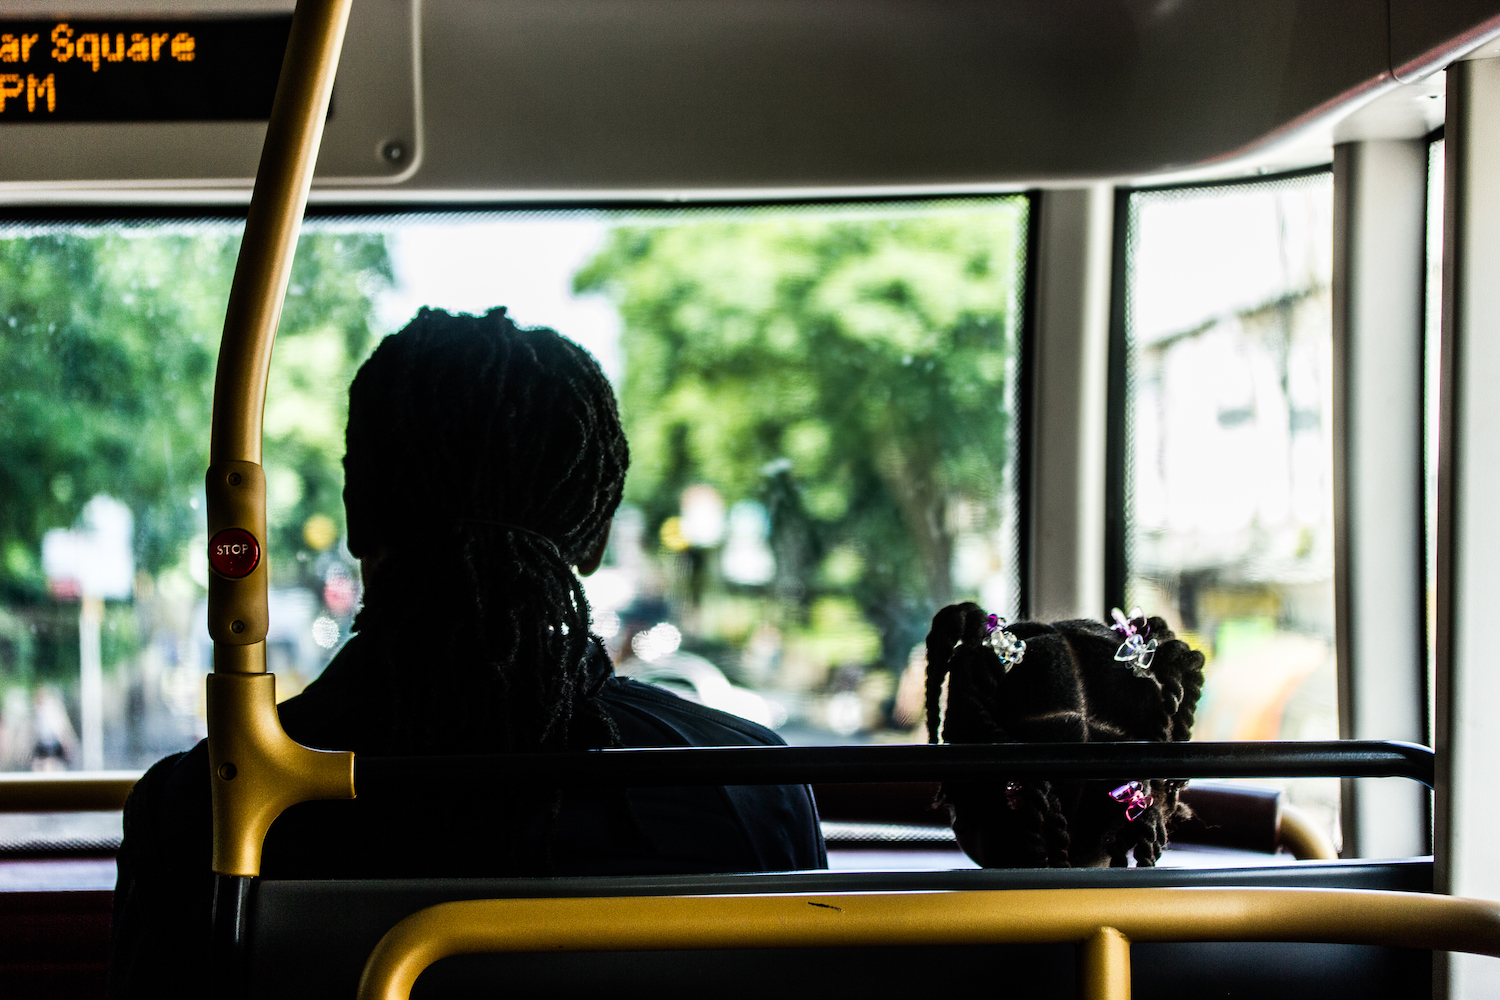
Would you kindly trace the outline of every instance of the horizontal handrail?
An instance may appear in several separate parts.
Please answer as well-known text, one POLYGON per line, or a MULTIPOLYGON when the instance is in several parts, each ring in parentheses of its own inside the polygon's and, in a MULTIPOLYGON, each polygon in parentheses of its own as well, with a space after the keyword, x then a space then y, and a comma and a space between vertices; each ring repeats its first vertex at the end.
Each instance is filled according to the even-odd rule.
POLYGON ((0 813, 30 813, 108 811, 122 810, 131 790, 142 774, 138 771, 100 771, 96 772, 46 772, 0 773, 0 813))
POLYGON ((1092 1000, 1127 1000, 1130 994, 1129 942, 1264 941, 1379 945, 1500 955, 1500 904, 1431 894, 1357 890, 1140 888, 1017 890, 882 894, 626 897, 479 900, 438 904, 410 915, 385 934, 368 959, 359 986, 359 1000, 407 1000, 419 974, 439 959, 460 954, 574 951, 628 951, 1068 943, 1081 943, 1083 995, 1092 1000))
MULTIPOLYGON (((1432 785, 1433 755, 1427 748, 1405 743, 1367 741, 1332 741, 1303 743, 1029 744, 912 746, 688 748, 608 750, 581 753, 407 758, 356 757, 355 784, 361 795, 386 795, 407 791, 414 783, 464 786, 489 779, 538 785, 655 787, 698 784, 862 783, 867 782, 1006 779, 1110 777, 1124 773, 1176 778, 1266 777, 1402 777, 1432 785)), ((0 773, 0 813, 100 811, 121 810, 141 771, 0 773)))
POLYGON ((401 793, 417 786, 465 788, 485 781, 546 786, 619 786, 652 787, 716 784, 739 785, 772 784, 1112 778, 1129 776, 1168 779, 1252 777, 1402 777, 1433 785, 1434 755, 1430 749, 1408 743, 1373 741, 1326 741, 1318 742, 1207 742, 1163 743, 895 745, 832 747, 771 747, 614 749, 565 754, 385 758, 356 756, 355 785, 358 795, 401 793))

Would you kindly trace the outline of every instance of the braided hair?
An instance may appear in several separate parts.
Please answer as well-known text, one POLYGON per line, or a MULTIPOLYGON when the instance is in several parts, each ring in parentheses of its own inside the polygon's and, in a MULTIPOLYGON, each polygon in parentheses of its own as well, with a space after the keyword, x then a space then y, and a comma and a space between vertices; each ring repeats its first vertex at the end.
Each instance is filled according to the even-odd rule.
POLYGON ((629 455, 611 387, 592 355, 549 329, 520 329, 498 308, 478 318, 424 308, 404 330, 382 341, 351 384, 345 464, 349 551, 357 557, 380 556, 379 568, 367 579, 364 604, 354 623, 369 656, 372 682, 387 685, 386 696, 370 700, 390 716, 376 725, 389 744, 372 750, 384 753, 463 753, 577 749, 613 745, 619 738, 608 715, 589 695, 590 612, 574 567, 601 549, 622 492, 629 455))
MULTIPOLYGON (((1149 618, 1150 633, 1159 642, 1148 676, 1141 677, 1114 659, 1121 635, 1099 622, 1087 620, 1012 624, 1008 631, 1026 642, 1024 658, 1007 673, 984 640, 988 615, 974 603, 947 606, 936 615, 927 638, 927 725, 929 742, 970 743, 1140 741, 1188 740, 1202 687, 1204 656, 1175 637, 1161 618, 1149 618)), ((1135 820, 1126 820, 1124 806, 1108 794, 1131 777, 1108 781, 944 783, 940 795, 952 813, 954 829, 967 854, 984 867, 1083 867, 1104 864, 1124 868, 1133 852, 1137 865, 1154 866, 1166 844, 1168 823, 1186 808, 1178 802, 1182 781, 1142 781, 1154 800, 1135 820)))

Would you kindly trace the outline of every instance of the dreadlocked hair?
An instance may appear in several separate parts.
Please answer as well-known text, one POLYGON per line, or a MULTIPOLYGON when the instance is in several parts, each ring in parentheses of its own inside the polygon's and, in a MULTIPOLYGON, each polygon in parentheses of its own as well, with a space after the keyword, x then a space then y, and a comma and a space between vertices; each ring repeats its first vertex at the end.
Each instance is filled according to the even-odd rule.
MULTIPOLYGON (((934 618, 927 640, 926 707, 929 742, 970 743, 1144 741, 1168 742, 1189 739, 1203 680, 1203 655, 1176 638, 1161 618, 1149 618, 1150 634, 1159 642, 1147 677, 1114 659, 1121 635, 1098 621, 1020 622, 1008 630, 1027 643, 1023 658, 1008 673, 985 640, 988 614, 976 604, 968 603, 944 607, 934 618)), ((1046 867, 1127 866, 1132 855, 1139 866, 1154 866, 1167 842, 1168 824, 1185 810, 1178 798, 1183 782, 1141 781, 1154 800, 1135 820, 1126 820, 1125 807, 1108 793, 1131 778, 1105 781, 944 782, 939 795, 950 811, 955 832, 967 854, 984 867, 1046 867)))
POLYGON ((599 549, 621 496, 629 456, 611 387, 592 355, 549 329, 520 329, 499 308, 477 318, 424 308, 404 330, 382 341, 351 384, 345 463, 349 551, 357 557, 379 556, 354 627, 369 651, 376 683, 387 684, 389 697, 374 700, 387 713, 383 753, 457 753, 583 749, 617 744, 614 723, 587 691, 591 625, 588 603, 573 568, 599 549))

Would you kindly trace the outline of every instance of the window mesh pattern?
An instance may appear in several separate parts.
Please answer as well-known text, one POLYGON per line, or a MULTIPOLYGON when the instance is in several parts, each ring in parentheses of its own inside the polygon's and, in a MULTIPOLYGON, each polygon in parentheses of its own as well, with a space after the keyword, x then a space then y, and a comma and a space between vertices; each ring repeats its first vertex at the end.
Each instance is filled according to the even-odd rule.
MULTIPOLYGON (((1160 616, 1208 656, 1207 677, 1194 737, 1215 740, 1337 739, 1332 488, 1331 332, 1332 178, 1321 172, 1250 183, 1133 192, 1127 204, 1125 323, 1125 599, 1160 616)), ((1289 783, 1292 798, 1333 827, 1337 816, 1337 782, 1289 783)))

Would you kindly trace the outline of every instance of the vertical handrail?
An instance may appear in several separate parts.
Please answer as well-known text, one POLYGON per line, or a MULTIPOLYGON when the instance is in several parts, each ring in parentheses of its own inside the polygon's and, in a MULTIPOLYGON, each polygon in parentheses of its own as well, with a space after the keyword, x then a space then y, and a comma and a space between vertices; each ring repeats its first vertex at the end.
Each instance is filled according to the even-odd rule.
MULTIPOLYGON (((230 294, 216 376, 209 467, 206 479, 210 574, 207 621, 214 644, 214 674, 208 678, 209 751, 214 811, 213 869, 221 876, 245 881, 258 875, 262 842, 269 825, 284 808, 307 799, 353 797, 353 754, 314 752, 294 743, 281 728, 276 711, 273 676, 266 674, 265 639, 268 628, 265 481, 261 466, 263 413, 269 363, 350 11, 351 0, 299 0, 295 11, 230 294)), ((240 927, 243 921, 215 906, 216 929, 240 927)), ((247 886, 220 885, 220 898, 245 902, 247 886)))
POLYGON ((264 402, 271 355, 352 0, 301 0, 296 8, 255 183, 230 294, 216 372, 206 493, 210 541, 209 630, 216 645, 214 670, 240 673, 265 671, 262 643, 268 627, 265 492, 261 466, 264 402))
POLYGON ((260 462, 262 453, 262 419, 270 356, 325 123, 352 0, 298 0, 256 178, 230 295, 216 374, 210 462, 237 461, 260 462))
POLYGON ((1129 1000, 1132 988, 1130 939, 1114 927, 1102 925, 1080 943, 1078 956, 1080 995, 1087 1000, 1129 1000))
POLYGON ((295 10, 230 293, 216 373, 206 494, 209 547, 208 629, 214 642, 214 673, 207 678, 210 777, 213 807, 212 867, 216 875, 210 942, 216 992, 228 998, 243 994, 250 901, 266 831, 282 810, 302 800, 353 797, 353 754, 314 752, 292 741, 281 727, 275 704, 274 676, 266 673, 265 640, 269 625, 265 474, 261 466, 264 402, 271 355, 345 35, 352 0, 299 0, 295 10))

